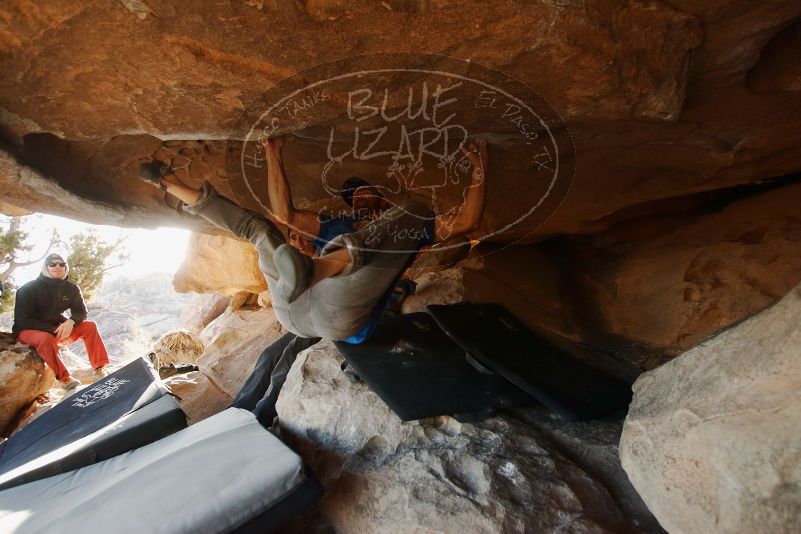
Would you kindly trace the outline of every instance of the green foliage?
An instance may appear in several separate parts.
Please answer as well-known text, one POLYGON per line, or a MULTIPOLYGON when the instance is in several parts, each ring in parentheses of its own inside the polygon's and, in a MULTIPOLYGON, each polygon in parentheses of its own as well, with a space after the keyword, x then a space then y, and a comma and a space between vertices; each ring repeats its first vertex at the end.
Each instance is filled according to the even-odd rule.
POLYGON ((122 243, 122 239, 113 244, 109 244, 101 240, 93 229, 84 233, 73 235, 69 241, 69 253, 67 260, 69 267, 69 279, 79 285, 86 301, 91 300, 103 281, 105 273, 114 267, 107 265, 113 254, 120 264, 127 259, 127 255, 119 250, 122 243))
POLYGON ((2 286, 2 294, 0 294, 0 313, 8 312, 12 310, 15 302, 14 298, 16 292, 16 288, 11 277, 6 280, 1 282, 2 286))
POLYGON ((0 273, 5 272, 9 266, 19 259, 20 254, 31 251, 33 245, 25 243, 29 235, 20 228, 20 222, 19 218, 12 218, 7 221, 2 221, 9 225, 8 228, 0 227, 0 273))
POLYGON ((0 296, 0 314, 9 311, 13 308, 16 288, 13 282, 12 273, 16 262, 21 254, 30 251, 34 246, 25 243, 29 235, 20 229, 20 218, 12 218, 1 222, 4 224, 0 228, 0 285, 2 289, 0 296))
MULTIPOLYGON (((123 238, 112 244, 108 244, 100 239, 93 229, 86 232, 72 236, 69 241, 69 253, 67 260, 70 266, 69 279, 80 286, 86 300, 90 300, 102 282, 106 272, 117 265, 109 266, 109 262, 113 259, 120 263, 127 261, 127 256, 121 249, 123 238)), ((30 253, 34 248, 34 244, 29 242, 29 234, 22 229, 22 217, 14 217, 4 220, 0 219, 0 283, 2 287, 2 295, 0 295, 0 314, 13 309, 16 289, 13 278, 14 269, 43 261, 44 257, 31 258, 30 253)), ((57 245, 63 245, 56 231, 53 230, 47 252, 57 245)))

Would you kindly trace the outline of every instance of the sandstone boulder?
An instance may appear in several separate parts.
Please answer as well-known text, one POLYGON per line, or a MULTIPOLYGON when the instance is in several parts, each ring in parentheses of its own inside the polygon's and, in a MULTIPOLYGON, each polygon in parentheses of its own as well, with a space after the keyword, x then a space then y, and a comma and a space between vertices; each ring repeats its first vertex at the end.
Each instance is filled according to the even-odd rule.
POLYGON ((573 317, 586 333, 585 340, 595 344, 628 346, 640 353, 663 354, 656 363, 661 363, 687 350, 709 336, 774 304, 801 281, 801 220, 798 209, 801 198, 801 184, 792 182, 780 187, 774 186, 744 197, 740 193, 706 202, 690 213, 643 217, 601 233, 590 240, 574 240, 561 249, 564 280, 562 290, 574 309, 573 317))
POLYGON ((221 315, 229 305, 231 298, 217 293, 197 294, 188 305, 184 309, 180 318, 180 327, 196 334, 198 334, 212 321, 221 315))
POLYGON ((228 310, 212 322, 201 332, 200 337, 205 346, 205 351, 197 363, 202 373, 209 377, 221 391, 230 397, 236 396, 244 382, 249 376, 261 352, 286 332, 276 319, 272 308, 261 308, 256 310, 228 310))
POLYGON ((0 436, 5 437, 15 430, 17 426, 35 407, 35 402, 37 398, 45 393, 55 382, 54 374, 44 363, 33 350, 23 343, 14 343, 10 334, 0 332, 0 436))
POLYGON ((797 532, 801 519, 801 361, 801 287, 796 287, 776 305, 688 351, 664 366, 641 376, 634 385, 634 397, 624 428, 620 445, 620 458, 631 481, 661 524, 670 532, 705 533, 797 532))
POLYGON ((685 200, 684 212, 641 217, 586 238, 565 235, 540 245, 507 247, 500 250, 483 245, 473 248, 468 259, 452 269, 420 275, 416 294, 406 300, 403 307, 406 312, 421 311, 430 303, 469 301, 501 303, 532 329, 578 357, 632 383, 640 373, 658 367, 707 337, 770 306, 801 281, 801 224, 797 207, 801 202, 801 183, 772 184, 745 196, 742 191, 685 200))
POLYGON ((244 241, 227 237, 192 234, 188 246, 185 259, 174 276, 173 283, 177 292, 217 293, 228 296, 243 291, 257 294, 267 289, 266 282, 258 267, 258 257, 252 245, 244 241))
POLYGON ((497 417, 478 424, 462 424, 448 416, 405 424, 363 383, 351 383, 340 370, 341 359, 332 343, 323 341, 299 355, 289 374, 277 404, 281 433, 309 462, 327 489, 321 508, 338 532, 541 532, 560 531, 583 532, 619 532, 643 529, 625 514, 606 486, 561 452, 542 430, 513 417, 497 417))
POLYGON ((186 415, 188 424, 194 424, 223 410, 229 405, 232 399, 216 386, 213 381, 200 372, 196 371, 190 373, 174 375, 163 382, 178 399, 179 404, 186 415))

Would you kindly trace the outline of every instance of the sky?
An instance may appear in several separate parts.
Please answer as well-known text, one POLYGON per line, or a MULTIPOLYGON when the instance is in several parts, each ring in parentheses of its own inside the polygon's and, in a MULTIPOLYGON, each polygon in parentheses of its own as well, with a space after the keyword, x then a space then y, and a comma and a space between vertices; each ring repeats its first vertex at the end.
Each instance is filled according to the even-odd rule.
MULTIPOLYGON (((105 280, 112 280, 119 277, 137 278, 155 272, 174 274, 184 258, 190 232, 186 230, 170 228, 160 228, 152 230, 125 228, 89 224, 53 215, 35 214, 24 218, 22 227, 29 235, 28 243, 35 245, 30 254, 31 260, 40 257, 45 251, 53 228, 57 229, 62 241, 68 242, 70 236, 93 228, 101 239, 112 244, 122 235, 128 236, 123 245, 130 256, 125 265, 108 271, 105 280)), ((41 266, 41 261, 33 265, 19 268, 13 272, 16 285, 20 285, 38 276, 41 266)), ((62 246, 52 250, 66 256, 69 251, 62 246)))

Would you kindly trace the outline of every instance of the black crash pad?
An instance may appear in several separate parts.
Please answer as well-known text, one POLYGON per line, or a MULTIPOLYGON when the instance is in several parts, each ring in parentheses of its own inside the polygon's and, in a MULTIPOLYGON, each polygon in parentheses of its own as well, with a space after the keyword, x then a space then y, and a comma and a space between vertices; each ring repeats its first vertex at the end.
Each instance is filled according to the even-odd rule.
POLYGON ((10 437, 0 453, 0 490, 93 464, 155 441, 186 427, 185 416, 176 402, 157 378, 155 370, 141 357, 127 365, 68 397, 10 437))
POLYGON ((356 345, 336 341, 336 346, 350 366, 402 420, 406 421, 444 415, 461 415, 490 413, 494 410, 533 404, 534 400, 502 377, 494 373, 481 372, 467 361, 465 350, 449 339, 427 312, 381 318, 370 338, 364 342, 356 345))
POLYGON ((566 417, 575 420, 586 420, 600 418, 627 407, 631 400, 632 394, 630 386, 589 366, 536 335, 500 304, 482 304, 460 303, 452 305, 429 305, 428 310, 447 334, 486 367, 497 372, 548 407, 566 417))

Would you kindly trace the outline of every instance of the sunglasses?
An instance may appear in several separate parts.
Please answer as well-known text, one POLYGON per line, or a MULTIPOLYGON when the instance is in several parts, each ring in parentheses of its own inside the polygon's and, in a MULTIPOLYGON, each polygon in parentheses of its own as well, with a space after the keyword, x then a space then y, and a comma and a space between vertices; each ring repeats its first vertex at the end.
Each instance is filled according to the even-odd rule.
POLYGON ((65 267, 68 265, 64 262, 52 262, 48 263, 48 266, 52 268, 53 267, 65 267))

